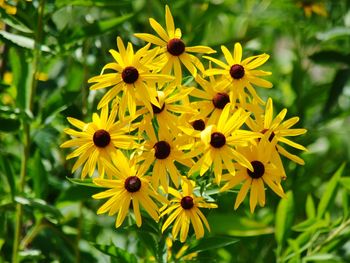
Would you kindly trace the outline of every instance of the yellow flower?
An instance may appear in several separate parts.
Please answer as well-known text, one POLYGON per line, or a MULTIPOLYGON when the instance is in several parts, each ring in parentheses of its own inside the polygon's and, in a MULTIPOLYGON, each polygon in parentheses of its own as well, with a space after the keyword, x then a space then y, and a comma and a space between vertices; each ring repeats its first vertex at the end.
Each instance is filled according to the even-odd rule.
POLYGON ((274 163, 270 162, 272 150, 273 150, 274 144, 270 143, 266 139, 261 139, 258 145, 250 145, 249 147, 239 148, 240 153, 250 162, 253 168, 252 171, 237 163, 237 171, 235 177, 230 174, 223 175, 223 180, 228 182, 219 190, 222 192, 234 187, 242 182, 243 184, 237 196, 234 209, 238 208, 245 198, 249 189, 250 189, 250 211, 253 213, 257 204, 263 207, 265 204, 265 194, 264 183, 268 185, 276 194, 283 198, 285 195, 281 185, 280 184, 281 171, 274 163))
MULTIPOLYGON (((184 113, 191 112, 195 112, 190 106, 187 99, 188 95, 192 90, 192 88, 187 88, 177 89, 175 85, 170 85, 163 90, 157 91, 157 99, 159 102, 160 108, 152 104, 152 110, 151 115, 154 116, 158 123, 159 127, 163 128, 167 128, 170 132, 176 136, 180 131, 178 127, 179 119, 179 115, 184 113)), ((145 124, 148 125, 148 123, 145 124)))
POLYGON ((73 167, 72 172, 76 171, 81 166, 83 166, 81 177, 84 179, 88 173, 91 177, 95 170, 96 164, 98 167, 98 173, 100 177, 104 176, 106 163, 111 162, 111 159, 115 157, 118 148, 125 149, 133 149, 136 145, 132 136, 125 134, 135 129, 127 123, 127 119, 123 122, 114 122, 118 111, 114 107, 109 114, 108 105, 102 108, 100 116, 96 113, 93 114, 92 122, 86 123, 74 118, 68 117, 68 121, 81 131, 77 131, 70 128, 66 129, 63 131, 74 138, 65 142, 60 147, 66 148, 77 147, 74 151, 67 156, 67 159, 79 157, 78 158, 73 167))
POLYGON ((202 175, 207 171, 208 171, 212 164, 216 181, 219 184, 221 180, 222 171, 224 167, 233 175, 235 174, 235 166, 232 160, 234 160, 250 170, 254 170, 250 163, 239 151, 235 150, 235 147, 240 146, 246 146, 255 139, 261 137, 261 135, 250 131, 240 130, 239 129, 244 123, 250 114, 240 109, 236 110, 234 114, 230 116, 231 104, 227 104, 224 109, 218 121, 217 125, 209 125, 201 134, 202 143, 198 143, 191 152, 185 155, 192 156, 196 156, 203 154, 189 172, 190 175, 197 171, 202 175))
POLYGON ((171 133, 167 132, 167 129, 159 128, 157 137, 151 123, 151 121, 147 115, 144 121, 147 125, 144 126, 147 138, 140 148, 141 154, 138 160, 143 160, 142 168, 146 170, 153 164, 152 173, 152 184, 155 189, 157 189, 159 185, 159 181, 166 193, 168 190, 168 178, 167 174, 169 173, 172 182, 178 187, 180 182, 181 176, 174 162, 178 162, 190 168, 194 164, 191 158, 185 158, 183 152, 179 149, 183 143, 183 137, 179 137, 175 138, 171 133))
POLYGON ((311 17, 312 13, 314 13, 321 16, 327 17, 328 15, 324 3, 317 3, 316 1, 306 0, 302 0, 304 1, 299 1, 297 4, 297 6, 303 8, 304 12, 307 17, 311 17))
POLYGON ((0 8, 4 9, 7 14, 11 15, 15 15, 17 11, 17 8, 14 6, 8 5, 6 2, 8 1, 4 0, 0 0, 0 8))
POLYGON ((119 166, 114 166, 110 164, 107 165, 107 173, 111 173, 115 179, 107 179, 97 178, 93 180, 93 183, 99 186, 104 187, 109 189, 100 193, 91 196, 95 199, 99 199, 110 198, 98 209, 97 214, 102 214, 108 212, 109 217, 118 213, 114 227, 118 228, 123 222, 129 211, 130 204, 132 203, 135 219, 137 226, 141 227, 142 221, 140 210, 140 205, 144 208, 149 215, 157 222, 159 219, 159 210, 156 204, 151 198, 165 202, 167 202, 165 198, 156 193, 150 184, 148 178, 143 176, 143 170, 138 168, 134 163, 127 160, 121 152, 118 153, 114 162, 119 166))
POLYGON ((204 67, 198 58, 188 52, 208 53, 207 54, 217 52, 209 47, 203 46, 199 46, 187 47, 181 38, 182 34, 180 29, 175 27, 173 17, 168 6, 166 4, 165 10, 166 14, 165 18, 166 22, 166 30, 156 21, 150 17, 149 21, 151 26, 160 37, 151 34, 141 33, 133 34, 137 37, 145 41, 161 47, 159 61, 163 62, 161 69, 162 74, 169 74, 173 70, 174 72, 176 85, 180 85, 182 80, 182 74, 181 63, 185 66, 192 75, 196 76, 197 72, 197 68, 204 73, 204 67))
POLYGON ((135 116, 136 112, 136 105, 139 101, 151 111, 152 109, 151 103, 158 106, 159 104, 156 98, 157 94, 155 84, 155 82, 167 82, 173 80, 174 77, 166 75, 151 73, 151 65, 152 61, 157 54, 158 49, 154 49, 148 52, 150 45, 146 46, 134 53, 134 51, 131 43, 128 43, 126 50, 120 36, 117 40, 118 51, 111 49, 110 52, 116 62, 108 63, 103 69, 101 75, 93 77, 88 80, 89 83, 96 83, 89 88, 95 90, 113 86, 103 97, 97 106, 100 108, 106 105, 122 91, 122 95, 120 105, 120 112, 122 116, 124 116, 128 108, 130 116, 135 116), (114 73, 103 73, 107 69, 114 71, 114 73))
POLYGON ((234 50, 232 54, 230 52, 226 47, 222 45, 221 49, 224 55, 227 64, 217 59, 206 56, 203 56, 221 67, 223 69, 209 69, 204 73, 207 75, 222 75, 221 87, 224 89, 229 86, 235 97, 243 104, 246 100, 247 94, 244 92, 246 87, 248 91, 253 97, 253 98, 259 101, 259 103, 264 104, 262 100, 257 94, 252 84, 265 88, 272 88, 272 83, 259 77, 271 75, 271 72, 268 72, 255 69, 264 64, 269 59, 269 55, 263 54, 246 58, 242 62, 242 47, 240 43, 236 43, 234 46, 234 50))
MULTIPOLYGON (((261 110, 257 106, 254 113, 255 119, 248 118, 246 122, 247 126, 253 131, 262 133, 270 141, 275 138, 276 138, 277 143, 282 143, 286 144, 294 148, 305 151, 307 150, 305 147, 284 137, 291 136, 297 136, 305 133, 308 131, 305 129, 292 129, 290 128, 299 121, 299 117, 293 117, 287 120, 283 121, 287 113, 287 109, 283 109, 273 120, 273 103, 271 98, 269 98, 266 105, 265 113, 261 113, 261 110)), ((278 153, 303 166, 304 161, 299 157, 290 153, 286 150, 279 144, 277 144, 276 147, 278 153)))
POLYGON ((223 88, 218 81, 216 81, 214 77, 210 77, 208 81, 204 79, 199 76, 198 75, 195 79, 198 84, 203 88, 201 89, 197 88, 193 89, 190 95, 200 100, 190 103, 199 110, 198 118, 204 118, 209 117, 208 124, 209 125, 217 122, 225 106, 229 103, 234 104, 236 100, 233 96, 234 94, 230 91, 229 87, 223 88))
POLYGON ((201 239, 204 235, 204 230, 203 223, 205 224, 206 228, 210 231, 209 225, 205 217, 199 208, 217 208, 217 205, 212 203, 206 203, 202 197, 197 197, 193 192, 194 182, 187 179, 183 176, 181 185, 182 189, 182 193, 173 188, 169 188, 169 193, 175 197, 175 198, 170 201, 172 203, 167 207, 163 207, 162 209, 161 218, 167 214, 169 215, 162 227, 162 233, 174 222, 172 232, 173 239, 175 239, 180 231, 180 241, 185 243, 188 233, 190 224, 191 222, 195 233, 196 239, 201 239))

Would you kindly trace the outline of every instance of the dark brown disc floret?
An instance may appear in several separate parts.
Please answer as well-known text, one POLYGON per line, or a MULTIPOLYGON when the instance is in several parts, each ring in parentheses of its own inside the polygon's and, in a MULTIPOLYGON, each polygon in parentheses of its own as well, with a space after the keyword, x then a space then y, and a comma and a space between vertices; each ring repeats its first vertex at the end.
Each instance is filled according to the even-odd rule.
POLYGON ((243 77, 245 73, 244 67, 243 66, 238 64, 233 64, 235 65, 232 65, 230 69, 230 73, 231 77, 235 79, 239 79, 243 78, 243 77))
POLYGON ((192 122, 192 126, 195 130, 199 131, 203 131, 205 128, 205 122, 201 119, 197 119, 199 120, 194 120, 196 121, 192 122))
POLYGON ((194 205, 193 198, 189 196, 186 196, 181 199, 181 204, 182 208, 187 210, 193 208, 194 205))
POLYGON ((104 129, 100 129, 95 132, 93 136, 93 141, 95 145, 96 146, 102 148, 108 146, 111 140, 110 134, 105 130, 104 129))
POLYGON ((164 141, 160 141, 156 143, 153 148, 155 149, 155 157, 158 159, 166 159, 170 154, 171 148, 168 142, 164 141))
POLYGON ((185 49, 185 45, 183 41, 182 40, 177 38, 170 39, 167 45, 167 50, 171 55, 176 56, 180 56, 183 52, 184 54, 185 49))
POLYGON ((254 179, 257 179, 263 176, 265 171, 265 168, 263 163, 259 161, 252 161, 251 164, 254 170, 253 172, 248 169, 247 170, 249 176, 254 179))
POLYGON ((160 109, 159 107, 158 107, 153 104, 151 104, 152 108, 154 114, 158 114, 162 112, 163 111, 165 107, 165 103, 163 103, 163 104, 160 109))
POLYGON ((222 109, 224 108, 226 104, 230 102, 230 99, 228 94, 226 93, 218 93, 213 97, 212 101, 215 108, 222 109))
POLYGON ((125 188, 128 192, 133 193, 139 191, 141 187, 141 180, 136 176, 131 176, 127 178, 126 179, 124 185, 125 188))
POLYGON ((225 145, 226 141, 225 135, 219 132, 215 132, 211 134, 211 138, 210 143, 214 148, 220 148, 225 145))
POLYGON ((132 83, 136 82, 139 76, 139 72, 138 71, 135 67, 129 66, 125 68, 124 69, 122 72, 122 78, 124 82, 128 84, 132 84, 132 83))

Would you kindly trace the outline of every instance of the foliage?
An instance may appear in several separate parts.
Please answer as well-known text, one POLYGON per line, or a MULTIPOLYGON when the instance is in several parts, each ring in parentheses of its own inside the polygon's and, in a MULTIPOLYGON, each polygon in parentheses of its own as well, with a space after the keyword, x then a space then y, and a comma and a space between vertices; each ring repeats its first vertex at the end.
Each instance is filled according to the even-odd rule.
POLYGON ((348 162, 350 158, 349 120, 350 106, 349 88, 350 54, 350 1, 315 1, 324 4, 327 15, 305 15, 301 1, 244 0, 226 1, 185 1, 157 1, 57 0, 34 0, 30 1, 5 1, 9 6, 16 6, 16 13, 1 4, 0 63, 0 262, 26 261, 39 262, 157 262, 166 261, 169 254, 174 261, 187 261, 201 262, 208 259, 220 262, 345 262, 350 260, 349 241, 350 231, 348 162), (115 39, 118 34, 140 48, 143 43, 129 32, 151 32, 147 18, 152 17, 163 22, 164 4, 170 5, 177 25, 182 29, 189 45, 205 44, 217 50, 221 44, 231 46, 239 40, 252 56, 262 50, 271 55, 267 68, 274 73, 269 79, 275 86, 267 93, 262 92, 263 98, 272 97, 277 111, 288 107, 288 116, 300 116, 300 127, 308 128, 308 134, 296 140, 310 150, 302 155, 306 166, 298 167, 289 161, 284 163, 288 179, 283 186, 288 192, 288 198, 280 200, 271 193, 267 193, 268 205, 251 215, 247 201, 234 213, 232 193, 218 195, 219 208, 206 214, 211 228, 210 234, 202 240, 189 239, 185 245, 177 241, 170 243, 161 233, 160 226, 146 216, 140 231, 129 217, 121 228, 113 229, 114 219, 95 215, 100 202, 91 200, 91 196, 101 191, 87 180, 81 181, 78 173, 73 179, 70 173, 73 163, 65 160, 66 153, 58 147, 66 138, 62 131, 67 125, 66 116, 88 121, 103 93, 89 90, 87 79, 98 73, 103 65, 111 61, 106 51, 116 46, 115 39), (23 220, 17 235, 18 216, 23 220))

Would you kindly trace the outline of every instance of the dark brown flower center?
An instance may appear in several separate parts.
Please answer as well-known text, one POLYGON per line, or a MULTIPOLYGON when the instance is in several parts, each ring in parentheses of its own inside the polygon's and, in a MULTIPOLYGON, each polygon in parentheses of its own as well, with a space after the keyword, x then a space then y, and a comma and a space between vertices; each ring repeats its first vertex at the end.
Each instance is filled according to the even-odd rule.
POLYGON ((253 172, 248 169, 247 170, 249 176, 254 179, 257 179, 263 176, 265 171, 265 169, 264 164, 259 161, 252 161, 251 164, 252 165, 254 170, 253 172))
POLYGON ((139 77, 139 73, 137 69, 135 67, 129 66, 125 68, 124 69, 122 73, 122 78, 125 83, 130 84, 134 83, 138 78, 139 77))
POLYGON ((232 78, 236 79, 240 79, 244 76, 245 72, 245 71, 243 66, 238 64, 235 64, 231 66, 230 70, 230 74, 232 78))
MULTIPOLYGON (((271 142, 275 136, 275 133, 273 132, 272 131, 271 135, 270 135, 268 140, 271 142)), ((260 132, 263 134, 265 134, 268 130, 269 129, 264 129, 260 132)))
POLYGON ((167 45, 167 50, 170 54, 174 56, 178 56, 182 54, 185 50, 185 46, 184 42, 180 39, 176 38, 170 39, 167 45))
POLYGON ((194 120, 196 121, 192 122, 192 126, 195 130, 199 131, 203 131, 205 128, 205 122, 201 119, 197 119, 199 120, 194 120))
POLYGON ((222 109, 224 108, 226 104, 230 102, 230 99, 227 93, 217 93, 212 100, 213 104, 215 108, 222 109))
POLYGON ((223 134, 219 132, 215 132, 211 134, 211 138, 210 143, 214 148, 220 148, 225 145, 226 141, 226 139, 224 135, 225 134, 223 134))
POLYGON ((102 148, 108 146, 111 140, 110 134, 105 130, 101 129, 95 132, 93 136, 93 141, 95 145, 96 146, 102 148))
POLYGON ((193 198, 189 196, 186 196, 181 199, 181 204, 182 208, 188 210, 186 209, 190 209, 193 208, 194 204, 193 202, 193 198))
POLYGON ((171 149, 170 144, 165 141, 160 141, 156 143, 153 148, 155 149, 155 157, 158 159, 166 159, 170 154, 171 149))
POLYGON ((163 104, 160 109, 159 107, 158 107, 153 104, 151 104, 152 108, 154 114, 158 114, 162 112, 163 111, 165 107, 165 103, 163 103, 163 104))
POLYGON ((139 191, 141 187, 141 180, 136 176, 131 176, 127 178, 126 179, 124 185, 125 189, 129 192, 133 193, 139 191))

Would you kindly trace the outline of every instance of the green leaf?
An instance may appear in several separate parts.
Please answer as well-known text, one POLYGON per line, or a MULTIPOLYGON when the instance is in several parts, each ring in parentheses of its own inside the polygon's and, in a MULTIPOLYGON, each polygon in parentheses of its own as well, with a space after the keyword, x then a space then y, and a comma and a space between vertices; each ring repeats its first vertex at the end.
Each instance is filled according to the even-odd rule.
POLYGON ((92 24, 87 25, 79 28, 74 32, 73 32, 72 36, 67 39, 66 35, 61 37, 61 38, 65 44, 70 44, 77 41, 84 39, 88 37, 96 36, 108 33, 109 31, 116 30, 117 26, 126 21, 130 19, 133 15, 134 14, 125 14, 125 15, 118 17, 117 17, 102 21, 97 21, 92 24))
POLYGON ((210 226, 213 233, 217 233, 224 234, 232 236, 239 236, 243 237, 264 235, 268 234, 272 234, 274 231, 273 227, 269 226, 267 223, 260 220, 255 221, 255 220, 244 217, 233 216, 231 212, 226 214, 222 213, 211 213, 208 217, 208 221, 210 226))
POLYGON ((16 196, 15 199, 16 202, 21 204, 24 205, 31 207, 31 208, 40 210, 40 211, 52 216, 56 219, 58 219, 62 218, 62 215, 60 211, 55 207, 51 205, 47 204, 47 202, 46 201, 41 199, 27 198, 20 196, 16 196))
POLYGON ((326 227, 329 225, 329 221, 327 220, 323 220, 315 218, 310 218, 292 227, 294 231, 302 232, 315 230, 321 228, 326 227))
POLYGON ((344 218, 348 218, 349 214, 349 207, 348 194, 344 189, 342 192, 342 202, 344 218))
POLYGON ((342 186, 348 190, 350 190, 350 177, 342 177, 341 179, 340 177, 340 182, 342 185, 342 186))
POLYGON ((326 50, 318 52, 317 52, 310 56, 310 59, 314 61, 315 63, 319 63, 328 65, 331 63, 339 63, 350 64, 350 54, 346 53, 342 53, 338 51, 334 50, 326 50))
POLYGON ((307 197, 306 206, 306 214, 308 218, 314 218, 316 215, 316 210, 315 205, 313 200, 312 195, 309 194, 307 197))
POLYGON ((100 186, 99 186, 93 183, 93 180, 89 178, 90 179, 82 179, 72 178, 66 177, 66 179, 67 179, 71 182, 78 185, 83 185, 83 186, 99 188, 105 188, 100 186))
POLYGON ((48 176, 42 162, 42 160, 39 149, 37 150, 34 155, 34 159, 31 159, 31 163, 29 167, 30 169, 30 174, 33 181, 33 186, 36 198, 43 198, 44 191, 47 190, 48 179, 48 176))
POLYGON ((344 27, 335 27, 323 33, 318 33, 316 37, 320 40, 324 41, 328 41, 337 38, 346 37, 350 36, 350 28, 344 27))
POLYGON ((322 196, 318 206, 317 209, 317 218, 322 218, 326 211, 330 203, 336 192, 336 189, 338 182, 345 167, 345 163, 343 163, 334 174, 328 184, 322 196))
POLYGON ((0 131, 7 132, 15 132, 19 130, 21 124, 19 120, 18 119, 6 117, 0 116, 0 131))
POLYGON ((220 248, 236 243, 240 240, 236 238, 229 236, 213 236, 215 237, 204 238, 199 240, 195 245, 190 247, 186 252, 185 255, 192 253, 196 253, 220 248))
POLYGON ((13 78, 13 83, 17 88, 16 105, 22 110, 27 108, 28 104, 29 96, 31 81, 31 71, 29 68, 29 64, 26 58, 25 53, 23 49, 19 49, 11 48, 9 53, 10 55, 9 57, 14 79, 13 78))
POLYGON ((341 95, 346 84, 349 78, 350 73, 350 69, 348 68, 344 68, 346 69, 340 69, 337 71, 332 83, 331 88, 330 88, 327 101, 323 109, 323 113, 324 115, 328 115, 330 111, 330 110, 338 100, 339 96, 341 95))
MULTIPOLYGON (((35 48, 35 42, 33 38, 31 38, 24 36, 16 34, 10 33, 6 31, 1 30, 0 33, 0 39, 2 39, 8 43, 14 45, 18 47, 24 48, 32 50, 35 48)), ((51 52, 50 48, 47 46, 43 45, 39 45, 40 50, 46 52, 51 52)))
POLYGON ((137 258, 132 254, 128 252, 127 251, 117 247, 114 245, 105 245, 93 243, 90 244, 103 253, 111 256, 117 259, 119 261, 117 262, 126 263, 137 263, 137 258))
POLYGON ((294 201, 293 194, 290 190, 286 195, 287 197, 283 199, 281 199, 278 205, 276 214, 275 225, 275 237, 278 244, 282 245, 284 241, 288 238, 293 221, 294 217, 294 201))
POLYGON ((99 188, 93 187, 86 187, 86 185, 74 184, 75 185, 71 185, 68 189, 63 190, 58 198, 57 202, 62 202, 66 201, 75 202, 80 202, 86 200, 91 200, 91 196, 100 192, 101 191, 99 188))
POLYGON ((13 28, 24 33, 33 33, 33 31, 23 23, 16 18, 15 16, 7 14, 5 10, 1 8, 0 9, 0 16, 3 22, 13 28))
POLYGON ((4 172, 8 182, 10 188, 12 200, 14 198, 15 194, 15 176, 12 169, 11 162, 7 156, 3 154, 1 154, 0 157, 0 167, 2 167, 2 170, 1 168, 0 172, 4 172))
POLYGON ((338 259, 338 257, 332 254, 326 253, 318 253, 320 254, 316 254, 308 256, 303 257, 302 263, 303 262, 318 261, 327 261, 334 260, 338 259))

